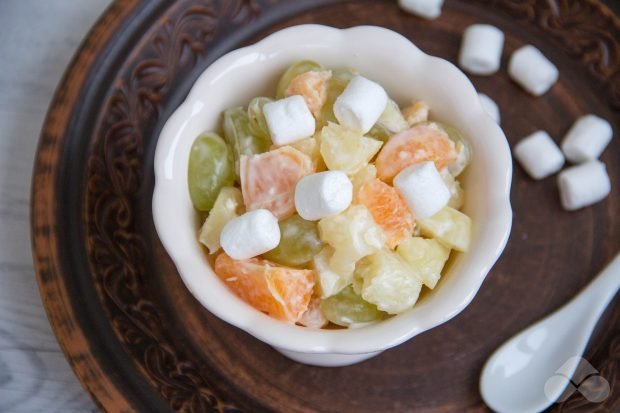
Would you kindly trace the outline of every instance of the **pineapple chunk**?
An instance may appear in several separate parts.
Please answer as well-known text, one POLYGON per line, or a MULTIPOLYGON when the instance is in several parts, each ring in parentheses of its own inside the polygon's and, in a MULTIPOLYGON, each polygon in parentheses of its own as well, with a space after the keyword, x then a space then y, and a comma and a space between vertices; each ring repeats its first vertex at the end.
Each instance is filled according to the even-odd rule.
POLYGON ((414 271, 416 276, 430 289, 434 289, 441 276, 442 270, 450 254, 450 249, 434 239, 426 239, 419 237, 413 237, 402 242, 397 248, 397 252, 409 265, 414 271))
POLYGON ((409 126, 412 126, 419 123, 428 121, 430 109, 426 103, 422 101, 418 101, 410 106, 403 110, 403 115, 407 122, 409 126))
POLYGON ((459 176, 467 167, 471 161, 472 153, 470 146, 459 131, 459 130, 450 125, 433 122, 436 127, 444 131, 455 144, 455 148, 457 152, 457 159, 451 164, 447 166, 448 172, 455 177, 459 176))
POLYGON ((423 235, 437 239, 447 246, 458 251, 465 252, 468 250, 470 244, 472 221, 468 216, 450 207, 446 207, 431 217, 417 221, 423 235))
POLYGON ((408 124, 404 118, 397 103, 392 100, 389 100, 386 108, 377 122, 368 134, 370 136, 381 141, 386 142, 392 136, 409 128, 408 124))
POLYGON ((404 118, 397 103, 392 100, 389 100, 385 110, 379 119, 378 124, 382 125, 384 128, 393 134, 398 133, 410 127, 404 118))
POLYGON ((382 142, 371 138, 365 137, 354 131, 348 129, 337 124, 330 123, 321 131, 320 146, 320 151, 327 166, 331 170, 339 170, 351 175, 353 175, 369 163, 369 162, 381 148, 382 142))
POLYGON ((343 213, 320 220, 318 226, 321 240, 334 248, 334 252, 329 261, 330 266, 336 273, 343 274, 353 273, 357 261, 366 256, 381 250, 385 244, 386 239, 382 229, 375 223, 369 210, 361 205, 353 205, 343 213))
POLYGON ((362 186, 368 182, 369 182, 377 178, 377 170, 374 164, 368 164, 361 169, 355 174, 351 178, 353 186, 353 196, 354 202, 356 202, 357 196, 362 186))
POLYGON ((409 266, 397 253, 384 249, 361 260, 356 267, 356 273, 363 279, 362 294, 363 299, 377 306, 379 310, 392 314, 398 314, 412 307, 417 301, 422 287, 422 283, 409 266))
POLYGON ((315 271, 317 291, 323 299, 337 294, 352 282, 353 273, 345 274, 343 275, 335 272, 330 266, 329 262, 334 253, 334 249, 331 247, 325 247, 320 253, 315 256, 312 263, 312 269, 315 271))
POLYGON ((201 229, 199 237, 199 241, 206 246, 210 254, 216 253, 220 248, 220 235, 223 228, 228 222, 244 213, 244 205, 241 191, 237 188, 231 187, 226 187, 221 189, 213 208, 201 229))
POLYGON ((448 206, 458 210, 463 206, 464 202, 464 191, 461 186, 459 181, 451 174, 450 174, 446 168, 442 171, 441 175, 446 185, 450 192, 451 197, 448 203, 448 206))
POLYGON ((356 294, 361 296, 363 288, 363 279, 357 270, 353 275, 351 287, 355 293, 356 294))
POLYGON ((320 147, 319 134, 314 137, 304 139, 291 144, 292 147, 309 156, 312 161, 314 167, 317 172, 325 171, 327 168, 324 161, 320 151, 320 147))

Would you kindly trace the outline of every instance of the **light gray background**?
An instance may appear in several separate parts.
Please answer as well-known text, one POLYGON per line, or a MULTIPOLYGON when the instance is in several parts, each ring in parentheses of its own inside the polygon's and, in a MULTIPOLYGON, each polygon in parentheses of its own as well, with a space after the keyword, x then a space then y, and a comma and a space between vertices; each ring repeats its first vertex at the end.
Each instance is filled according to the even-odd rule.
POLYGON ((29 216, 31 173, 40 129, 51 98, 65 68, 87 32, 112 0, 0 0, 0 413, 94 412, 98 410, 75 378, 53 335, 41 302, 33 268, 30 249, 29 216))

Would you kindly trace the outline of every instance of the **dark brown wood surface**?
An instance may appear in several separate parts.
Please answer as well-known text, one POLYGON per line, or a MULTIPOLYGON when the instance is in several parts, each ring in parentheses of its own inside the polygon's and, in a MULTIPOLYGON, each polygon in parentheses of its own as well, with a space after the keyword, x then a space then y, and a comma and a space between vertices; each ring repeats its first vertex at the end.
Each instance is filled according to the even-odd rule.
MULTIPOLYGON (((394 1, 264 0, 180 0, 175 2, 123 0, 111 7, 87 38, 59 88, 42 133, 33 179, 32 231, 34 257, 43 298, 53 328, 75 372, 94 399, 105 411, 280 412, 430 412, 487 411, 478 393, 478 376, 485 360, 495 348, 519 330, 557 308, 580 290, 620 249, 620 138, 616 137, 603 156, 613 182, 612 194, 605 202, 572 214, 561 210, 554 178, 534 183, 516 166, 512 198, 515 214, 513 231, 508 247, 471 305, 455 319, 365 363, 345 368, 314 368, 292 362, 259 341, 211 316, 187 291, 156 236, 152 220, 153 154, 159 131, 201 72, 220 55, 289 25, 312 22, 344 27, 366 24, 385 26, 404 34, 427 52, 456 61, 462 29, 475 22, 493 23, 507 33, 502 72, 489 78, 472 77, 476 86, 499 102, 504 130, 511 143, 538 129, 545 129, 558 141, 578 116, 592 111, 612 122, 617 135, 620 130, 620 20, 596 0, 518 1, 499 0, 447 1, 441 18, 431 23, 401 12, 394 1), (506 75, 506 60, 515 49, 527 42, 536 45, 560 68, 561 80, 547 95, 536 99, 522 92, 506 75)), ((620 411, 620 303, 616 298, 602 319, 585 356, 613 386, 611 396, 602 404, 590 404, 578 393, 552 411, 620 411)))

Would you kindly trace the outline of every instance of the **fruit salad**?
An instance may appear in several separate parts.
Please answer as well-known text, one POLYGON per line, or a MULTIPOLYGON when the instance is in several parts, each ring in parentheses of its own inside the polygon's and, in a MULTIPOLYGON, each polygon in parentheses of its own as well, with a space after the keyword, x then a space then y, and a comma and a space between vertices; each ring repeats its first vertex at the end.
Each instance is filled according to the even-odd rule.
POLYGON ((206 132, 195 139, 189 155, 188 182, 190 198, 202 221, 196 237, 211 257, 215 273, 227 287, 250 306, 277 319, 309 328, 355 328, 383 320, 413 308, 424 289, 441 288, 442 272, 451 255, 468 251, 473 221, 460 210, 466 195, 458 179, 471 160, 470 148, 457 129, 432 119, 433 109, 422 101, 411 101, 400 107, 379 84, 352 69, 329 69, 314 61, 301 61, 285 70, 272 96, 254 98, 246 106, 225 110, 220 130, 206 132))

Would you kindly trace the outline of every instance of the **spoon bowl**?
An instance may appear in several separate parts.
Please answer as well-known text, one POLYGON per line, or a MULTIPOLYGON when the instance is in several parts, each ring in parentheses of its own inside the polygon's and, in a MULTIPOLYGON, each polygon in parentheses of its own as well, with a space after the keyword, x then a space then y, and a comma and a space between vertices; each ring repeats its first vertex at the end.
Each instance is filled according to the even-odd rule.
MULTIPOLYGON (((480 381, 480 391, 484 400, 491 409, 503 413, 520 413, 539 412, 547 408, 562 395, 580 364, 590 365, 581 358, 593 331, 600 317, 620 287, 620 253, 612 261, 590 284, 568 303, 547 317, 519 333, 498 348, 488 360, 483 368, 480 381)), ((586 377, 575 376, 573 382, 577 383, 586 377)))

